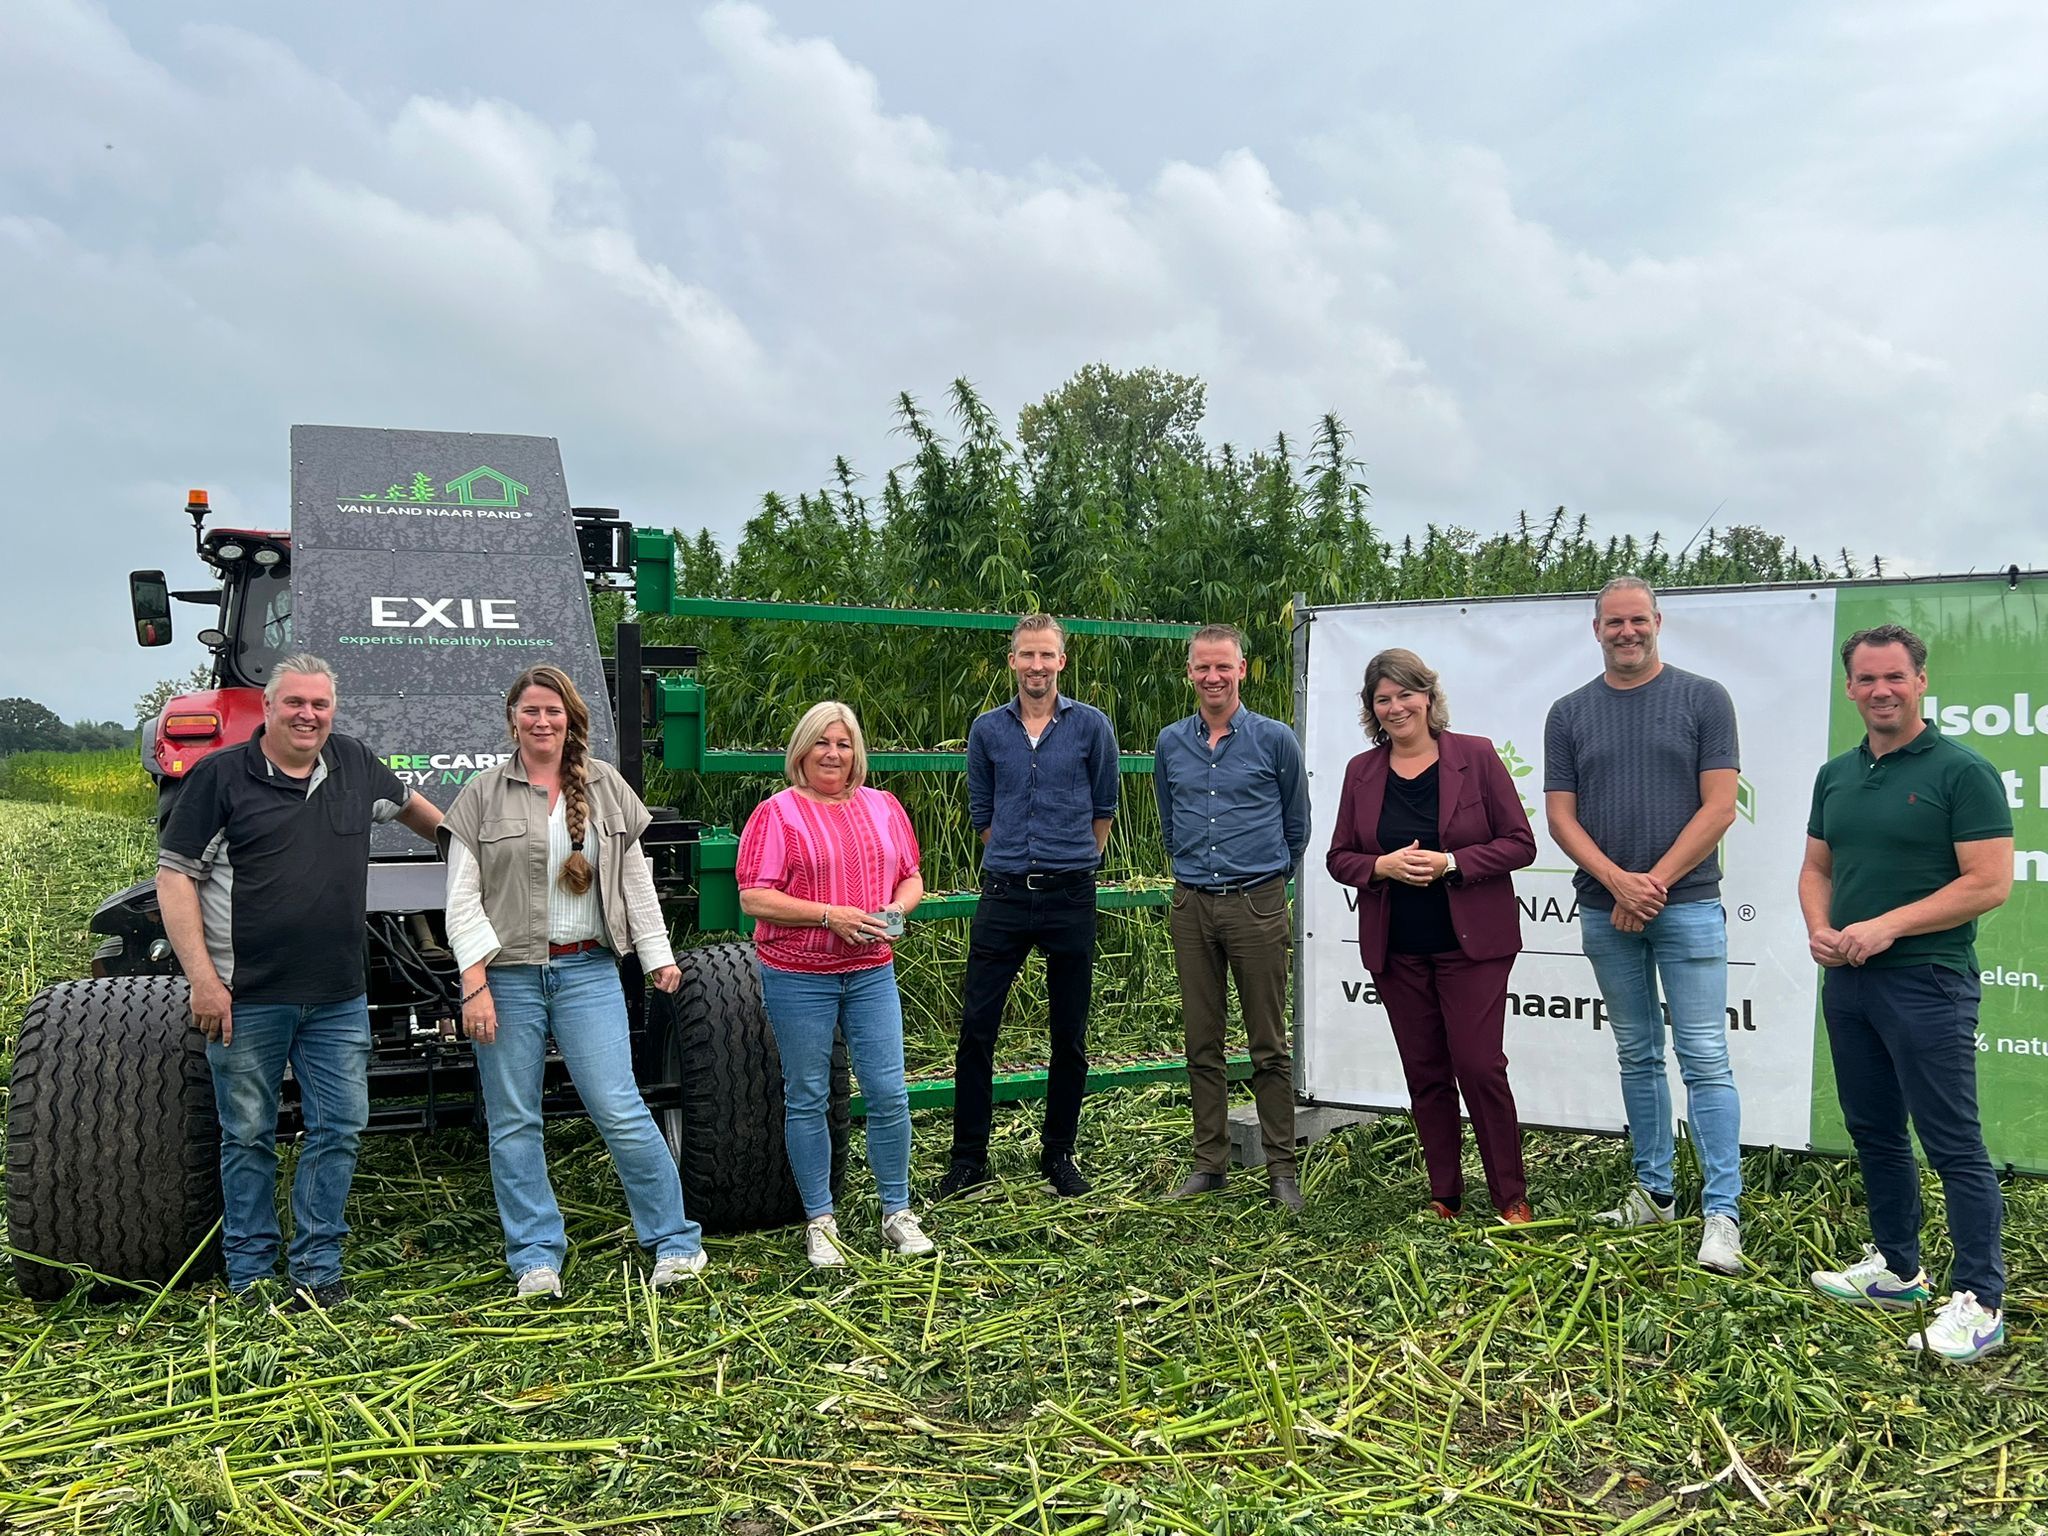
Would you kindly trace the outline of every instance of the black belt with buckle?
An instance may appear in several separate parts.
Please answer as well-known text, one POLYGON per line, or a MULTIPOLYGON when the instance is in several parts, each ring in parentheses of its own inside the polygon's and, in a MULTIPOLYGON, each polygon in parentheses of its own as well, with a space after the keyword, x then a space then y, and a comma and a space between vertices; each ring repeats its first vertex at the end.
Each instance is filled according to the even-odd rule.
POLYGON ((1067 890, 1094 885, 1095 873, 1092 869, 1019 873, 985 872, 982 882, 982 893, 999 895, 1018 890, 1036 893, 1057 890, 1067 890))
POLYGON ((1284 870, 1278 872, 1241 881, 1206 885, 1197 885, 1181 882, 1189 889, 1208 896, 1230 896, 1241 895, 1277 880, 1284 880, 1288 872, 1284 870))

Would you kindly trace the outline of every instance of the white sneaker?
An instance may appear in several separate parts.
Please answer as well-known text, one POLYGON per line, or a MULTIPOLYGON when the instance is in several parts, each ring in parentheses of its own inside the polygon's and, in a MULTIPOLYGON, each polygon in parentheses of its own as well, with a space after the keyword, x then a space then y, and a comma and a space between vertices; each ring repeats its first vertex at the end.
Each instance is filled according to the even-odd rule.
POLYGON ((653 1268, 650 1283, 654 1289, 662 1289, 677 1284, 687 1277, 701 1273, 706 1267, 709 1257, 702 1249, 689 1253, 673 1253, 659 1257, 653 1268))
POLYGON ((1739 1275, 1742 1270, 1740 1230, 1736 1219, 1717 1213, 1705 1216, 1703 1235, 1697 1252, 1697 1262, 1703 1268, 1724 1275, 1739 1275))
POLYGON ((2003 1347, 2007 1342, 2002 1310, 1984 1309, 1973 1292, 1957 1291, 1926 1327, 1925 1334, 1916 1332, 1908 1338, 1909 1348, 1930 1350, 1940 1357, 1955 1363, 1968 1363, 2003 1347))
POLYGON ((885 1240, 899 1256, 927 1256, 935 1251, 935 1244, 924 1231, 914 1213, 907 1208, 883 1217, 882 1232, 885 1240))
POLYGON ((521 1273, 517 1278, 515 1295, 517 1299, 559 1299, 563 1294, 562 1282, 558 1271, 551 1267, 539 1266, 521 1273))
POLYGON ((1910 1278, 1902 1278, 1891 1271, 1880 1251, 1873 1244, 1864 1244, 1862 1259, 1840 1271, 1815 1271, 1810 1274, 1810 1283, 1823 1295, 1847 1305, 1909 1311, 1930 1304, 1933 1298, 1930 1282, 1924 1268, 1910 1278))
POLYGON ((1633 1186, 1617 1208, 1599 1213, 1595 1219, 1606 1224, 1630 1228, 1667 1224, 1675 1220, 1675 1201, 1671 1204, 1661 1204, 1652 1198, 1648 1192, 1638 1184, 1633 1186))
POLYGON ((815 1267, 822 1268, 843 1266, 847 1260, 839 1244, 839 1234, 835 1218, 831 1213, 808 1221, 805 1231, 805 1248, 809 1262, 815 1267))

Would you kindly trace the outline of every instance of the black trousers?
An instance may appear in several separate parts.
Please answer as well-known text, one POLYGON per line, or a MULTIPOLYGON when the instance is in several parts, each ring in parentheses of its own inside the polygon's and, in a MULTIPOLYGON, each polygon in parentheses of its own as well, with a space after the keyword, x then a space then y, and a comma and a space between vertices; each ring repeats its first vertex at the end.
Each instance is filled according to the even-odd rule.
POLYGON ((1981 1132, 1977 1101, 1976 1031, 1981 993, 1980 979, 1936 964, 1897 967, 1835 967, 1824 972, 1822 1008, 1829 1035, 1839 1101, 1864 1179, 1873 1239, 1894 1273, 1907 1278, 1919 1271, 1922 1212, 1919 1172, 1908 1131, 1909 1120, 1943 1186, 1953 1257, 1950 1290, 1975 1292, 1984 1307, 2001 1308, 2006 1274, 2002 1251, 2002 1195, 1981 1132))
POLYGON ((1044 955, 1047 975, 1050 1060, 1042 1143, 1045 1157, 1073 1154, 1087 1075, 1086 1027, 1091 995, 1097 917, 1094 875, 1087 873, 1055 890, 1029 891, 1020 881, 987 876, 972 924, 963 993, 963 1018, 956 1056, 953 1158, 977 1162, 986 1161, 991 1124, 995 1047, 1004 1008, 1014 981, 1034 946, 1044 955))

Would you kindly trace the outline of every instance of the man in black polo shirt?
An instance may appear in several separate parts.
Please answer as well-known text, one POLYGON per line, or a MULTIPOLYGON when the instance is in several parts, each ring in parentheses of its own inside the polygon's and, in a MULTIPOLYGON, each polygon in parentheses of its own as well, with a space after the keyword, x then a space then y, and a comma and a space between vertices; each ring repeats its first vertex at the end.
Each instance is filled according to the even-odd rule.
POLYGON ((1908 1119, 1943 1183, 1954 1251, 1951 1298, 1909 1344, 1964 1363, 2003 1346, 2002 1200, 1981 1132, 1976 1099, 1976 1026, 1981 988, 1974 946, 1976 919, 2005 901, 2012 882, 2013 824, 2002 782, 1984 757, 1932 729, 1922 717, 1927 647, 1910 629, 1890 624, 1853 634, 1843 647, 1848 692, 1867 726, 1864 742, 1827 763, 1817 775, 1799 890, 1812 956, 1825 970, 1822 997, 1840 1103, 1864 1176, 1874 1243, 1844 1271, 1812 1273, 1815 1289, 1846 1304, 1912 1311, 1927 1304, 1933 1293, 1918 1256, 1922 1205, 1908 1119))
POLYGON ((340 1262, 345 1203, 368 1110, 369 1023, 363 966, 368 853, 372 823, 395 818, 431 842, 441 812, 422 796, 412 793, 356 738, 332 735, 336 677, 327 662, 303 653, 282 659, 264 689, 264 724, 249 741, 210 755, 194 768, 161 831, 157 887, 165 928, 190 984, 193 1023, 206 1037, 222 1134, 223 1245, 229 1288, 239 1296, 274 1273, 280 1242, 275 1206, 277 1116, 283 1072, 288 1060, 299 1086, 305 1135, 294 1181, 288 1273, 299 1296, 324 1306, 346 1298, 340 1262))

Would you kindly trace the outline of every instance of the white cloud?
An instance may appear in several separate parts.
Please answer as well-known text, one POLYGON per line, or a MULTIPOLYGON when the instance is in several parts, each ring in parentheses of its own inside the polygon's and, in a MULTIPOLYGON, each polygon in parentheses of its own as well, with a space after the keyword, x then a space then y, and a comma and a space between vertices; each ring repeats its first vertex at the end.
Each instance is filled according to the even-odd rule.
MULTIPOLYGON (((664 76, 658 111, 565 113, 519 84, 487 96, 447 92, 445 57, 371 90, 280 37, 200 24, 143 45, 87 4, 18 0, 0 13, 0 435, 26 504, 103 517, 124 560, 173 567, 186 558, 178 490, 198 482, 255 522, 283 516, 286 426, 324 420, 558 435, 579 500, 618 501, 640 517, 736 529, 757 492, 815 484, 839 451, 876 479, 901 449, 888 435, 890 399, 967 374, 1006 417, 1089 361, 1170 366, 1209 380, 1212 434, 1251 447, 1336 409, 1357 432, 1383 524, 1398 533, 1433 518, 1485 529, 1563 501, 1610 529, 1687 534, 1714 505, 1821 549, 1913 549, 1927 567, 2043 560, 2036 489, 2048 444, 2039 344, 2048 304, 2034 275, 2048 255, 2039 203, 1962 194, 1964 171, 2040 155, 2048 32, 2028 8, 1980 4, 1957 39, 1899 5, 1804 12, 1705 57, 1670 120, 1715 128, 1682 165, 1640 160, 1636 135, 1579 142, 1547 118, 1539 183, 1611 178, 1618 191, 1600 237, 1567 235, 1529 185, 1521 141, 1472 142, 1422 110, 1328 113, 1309 138, 1185 154, 1168 142, 1116 176, 1091 159, 992 155, 974 136, 896 105, 868 61, 739 2, 703 11, 685 77, 664 76), (1663 216, 1637 237, 1623 219, 1632 186, 1655 190, 1663 216)), ((0 653, 36 675, 0 685, 101 714, 169 666, 126 645, 118 577, 101 572, 12 606, 0 653)), ((1550 79, 1597 62, 1599 32, 1559 44, 1524 109, 1569 86, 1591 102, 1604 81, 1550 79)), ((1141 142, 1150 93, 1215 88, 1131 70, 1129 101, 1089 109, 1141 142)), ((24 569, 62 563, 72 531, 32 517, 11 534, 24 569)))

